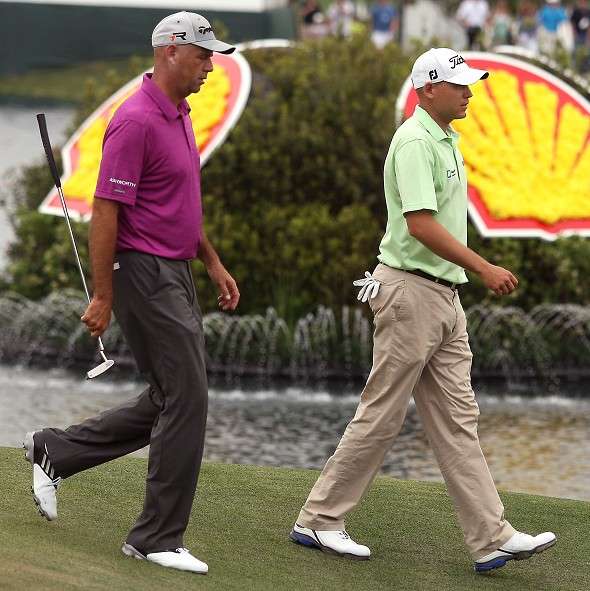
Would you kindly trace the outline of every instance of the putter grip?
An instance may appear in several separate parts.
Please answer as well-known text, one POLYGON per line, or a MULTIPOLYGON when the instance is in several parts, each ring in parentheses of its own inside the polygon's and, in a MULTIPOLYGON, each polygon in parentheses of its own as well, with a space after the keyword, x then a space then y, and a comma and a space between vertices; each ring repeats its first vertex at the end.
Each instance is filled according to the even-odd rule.
POLYGON ((48 163, 54 180, 55 186, 59 188, 61 187, 61 183, 56 164, 53 155, 48 133, 45 115, 44 112, 36 115, 37 120, 42 141, 48 163))

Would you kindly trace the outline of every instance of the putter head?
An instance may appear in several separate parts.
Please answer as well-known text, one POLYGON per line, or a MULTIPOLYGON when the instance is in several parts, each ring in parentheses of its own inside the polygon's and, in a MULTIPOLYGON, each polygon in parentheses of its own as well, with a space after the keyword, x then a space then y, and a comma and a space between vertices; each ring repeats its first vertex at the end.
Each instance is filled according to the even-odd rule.
POLYGON ((94 368, 87 372, 87 379, 92 379, 97 377, 109 370, 114 364, 114 360, 104 359, 106 360, 94 368))

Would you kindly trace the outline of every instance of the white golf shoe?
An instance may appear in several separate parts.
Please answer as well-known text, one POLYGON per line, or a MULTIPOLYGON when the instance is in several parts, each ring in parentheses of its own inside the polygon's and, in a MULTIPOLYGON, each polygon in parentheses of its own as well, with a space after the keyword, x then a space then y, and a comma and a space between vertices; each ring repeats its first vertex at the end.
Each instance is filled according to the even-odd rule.
POLYGON ((178 548, 174 550, 144 554, 129 544, 125 542, 122 547, 122 552, 127 556, 140 560, 146 560, 161 566, 201 574, 208 574, 208 565, 195 557, 185 548, 178 548))
POLYGON ((510 539, 497 550, 475 561, 474 567, 476 572, 486 572, 504 566, 508 560, 521 560, 528 559, 536 553, 540 553, 552 546, 556 543, 556 535, 551 532, 545 532, 535 536, 520 532, 516 532, 510 539))
POLYGON ((39 513, 49 521, 57 519, 57 490, 61 482, 61 478, 55 474, 55 470, 51 463, 46 445, 41 449, 35 446, 34 438, 35 432, 30 432, 25 435, 22 447, 26 450, 25 457, 31 463, 33 470, 33 484, 31 489, 34 500, 38 508, 39 513))
POLYGON ((366 560, 370 558, 370 549, 366 546, 358 544, 352 540, 345 530, 315 530, 304 527, 296 523, 293 528, 289 536, 292 541, 305 546, 318 548, 324 552, 357 560, 366 560))

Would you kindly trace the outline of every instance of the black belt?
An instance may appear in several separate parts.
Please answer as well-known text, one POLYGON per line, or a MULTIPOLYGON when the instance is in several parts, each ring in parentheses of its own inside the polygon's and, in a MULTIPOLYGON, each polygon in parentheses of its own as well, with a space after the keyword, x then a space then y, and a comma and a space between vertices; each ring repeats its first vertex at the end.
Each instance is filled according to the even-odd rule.
POLYGON ((458 288, 460 284, 451 282, 441 278, 436 277, 418 269, 412 270, 404 270, 408 273, 416 275, 434 282, 448 287, 454 290, 458 288))

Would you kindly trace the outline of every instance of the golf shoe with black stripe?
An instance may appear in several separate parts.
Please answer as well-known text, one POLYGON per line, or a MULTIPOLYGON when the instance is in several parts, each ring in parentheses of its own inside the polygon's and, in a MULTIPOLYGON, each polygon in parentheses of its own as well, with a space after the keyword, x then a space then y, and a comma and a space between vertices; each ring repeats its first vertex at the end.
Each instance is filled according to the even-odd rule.
POLYGON ((545 532, 535 536, 520 532, 516 532, 510 539, 497 550, 475 561, 474 568, 476 572, 485 572, 502 567, 510 560, 524 560, 553 546, 556 542, 556 535, 551 532, 545 532))
POLYGON ((33 470, 33 484, 31 489, 33 496, 35 502, 41 515, 50 521, 57 519, 57 490, 61 482, 61 478, 56 474, 50 460, 46 445, 40 445, 40 442, 35 443, 35 434, 38 432, 30 432, 25 435, 23 443, 26 459, 31 463, 33 470))
POLYGON ((198 574, 208 574, 208 565, 191 554, 187 548, 180 548, 158 552, 146 553, 125 542, 121 549, 124 555, 140 560, 145 560, 164 567, 191 572, 198 574))
POLYGON ((292 541, 307 547, 318 548, 324 552, 357 560, 366 560, 370 558, 370 549, 366 546, 358 544, 352 540, 345 530, 315 530, 304 527, 296 523, 293 528, 289 536, 292 541))

